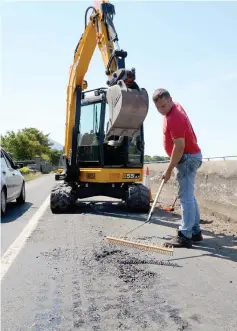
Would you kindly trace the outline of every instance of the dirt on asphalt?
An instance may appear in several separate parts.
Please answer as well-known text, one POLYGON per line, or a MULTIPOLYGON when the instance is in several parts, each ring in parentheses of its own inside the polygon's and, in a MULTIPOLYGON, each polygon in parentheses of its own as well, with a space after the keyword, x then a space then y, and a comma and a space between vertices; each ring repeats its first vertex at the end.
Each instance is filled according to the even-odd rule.
MULTIPOLYGON (((134 257, 134 254, 121 250, 101 246, 92 252, 85 251, 78 257, 78 246, 71 251, 58 248, 44 254, 43 255, 55 271, 53 279, 55 284, 62 282, 62 277, 67 271, 62 268, 55 268, 55 263, 58 265, 62 259, 71 255, 74 256, 74 263, 72 271, 72 308, 71 308, 73 328, 69 330, 93 330, 94 331, 111 330, 191 330, 189 327, 191 324, 180 316, 179 309, 175 309, 158 291, 159 284, 162 280, 158 271, 151 266, 156 265, 162 265, 175 268, 177 264, 154 260, 146 260, 143 255, 143 258, 134 257)), ((37 321, 37 327, 41 330, 48 330, 53 326, 61 327, 62 330, 68 330, 68 324, 65 324, 64 313, 55 310, 55 313, 43 315, 37 321)), ((55 288, 55 300, 58 304, 62 303, 63 288, 54 284, 55 288)))

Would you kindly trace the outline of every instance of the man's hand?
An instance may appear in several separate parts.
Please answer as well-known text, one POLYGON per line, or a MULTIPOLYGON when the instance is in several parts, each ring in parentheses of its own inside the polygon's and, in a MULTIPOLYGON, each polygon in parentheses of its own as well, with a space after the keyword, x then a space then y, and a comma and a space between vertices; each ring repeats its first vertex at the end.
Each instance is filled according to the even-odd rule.
POLYGON ((170 179, 172 172, 173 171, 168 168, 163 174, 162 177, 163 180, 164 178, 164 183, 165 183, 170 179))
POLYGON ((173 139, 174 145, 170 161, 168 167, 162 176, 162 179, 164 179, 164 183, 166 183, 170 178, 173 170, 175 166, 176 166, 184 152, 185 142, 184 138, 176 138, 178 139, 173 139))

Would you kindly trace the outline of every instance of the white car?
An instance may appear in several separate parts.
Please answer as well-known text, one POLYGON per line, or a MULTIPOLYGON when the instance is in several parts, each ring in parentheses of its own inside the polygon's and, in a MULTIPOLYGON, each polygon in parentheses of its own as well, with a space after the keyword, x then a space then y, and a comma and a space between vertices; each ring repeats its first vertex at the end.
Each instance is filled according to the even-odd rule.
POLYGON ((8 153, 0 146, 1 152, 1 214, 3 217, 6 213, 7 207, 7 203, 16 200, 20 204, 24 204, 26 195, 25 192, 25 183, 24 178, 20 171, 18 170, 18 166, 16 166, 8 153))

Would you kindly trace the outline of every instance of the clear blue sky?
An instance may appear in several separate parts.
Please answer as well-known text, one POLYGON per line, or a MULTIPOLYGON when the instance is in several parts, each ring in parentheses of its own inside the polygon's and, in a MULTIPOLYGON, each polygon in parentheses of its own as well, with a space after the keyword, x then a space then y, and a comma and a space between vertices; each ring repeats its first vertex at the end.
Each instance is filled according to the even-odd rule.
MULTIPOLYGON (((237 22, 237 2, 133 2, 115 1, 116 10, 115 23, 119 37, 120 47, 128 51, 127 66, 136 66, 138 83, 147 89, 151 97, 154 90, 159 87, 167 88, 171 93, 174 100, 180 102, 187 112, 193 124, 204 156, 237 155, 237 44, 236 40, 237 22)), ((66 87, 67 87, 69 67, 72 62, 74 49, 84 29, 84 11, 94 1, 76 2, 15 2, 5 3, 2 7, 2 36, 1 59, 2 85, 0 130, 2 134, 9 130, 14 130, 30 126, 37 127, 47 133, 51 133, 51 138, 64 144, 66 87)), ((152 155, 165 155, 162 143, 162 119, 154 107, 150 98, 149 114, 145 122, 146 153, 152 155)), ((86 78, 90 88, 105 86, 106 78, 100 54, 97 50, 92 61, 86 78)))

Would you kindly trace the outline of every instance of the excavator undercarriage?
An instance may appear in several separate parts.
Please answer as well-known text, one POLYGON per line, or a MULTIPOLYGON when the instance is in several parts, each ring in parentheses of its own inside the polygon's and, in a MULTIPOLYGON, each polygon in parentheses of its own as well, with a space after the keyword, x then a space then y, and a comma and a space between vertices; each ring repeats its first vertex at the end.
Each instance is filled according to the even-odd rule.
MULTIPOLYGON (((125 60, 127 53, 119 49, 111 51, 111 42, 118 42, 117 34, 111 32, 115 31, 112 19, 115 12, 112 4, 102 2, 100 10, 94 10, 89 23, 75 51, 74 64, 71 68, 68 88, 65 147, 64 164, 64 170, 60 175, 61 182, 52 189, 51 196, 51 209, 53 213, 63 212, 74 206, 77 200, 95 196, 106 196, 120 199, 125 202, 129 209, 139 211, 147 211, 150 206, 150 196, 148 188, 141 183, 143 179, 144 149, 144 128, 143 124, 148 112, 149 100, 147 90, 139 87, 135 81, 135 69, 127 70, 125 66, 125 60), (98 88, 93 90, 86 90, 87 85, 83 78, 83 49, 90 46, 92 42, 87 40, 93 26, 96 30, 98 43, 98 31, 104 31, 104 39, 105 46, 110 52, 106 57, 108 61, 103 57, 104 63, 106 63, 107 87, 98 88), (97 29, 100 24, 101 29, 97 29), (84 42, 84 46, 80 44, 84 42)), ((90 53, 88 59, 92 58, 90 53)))

